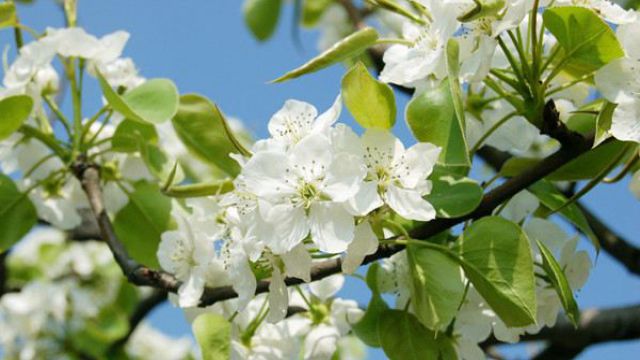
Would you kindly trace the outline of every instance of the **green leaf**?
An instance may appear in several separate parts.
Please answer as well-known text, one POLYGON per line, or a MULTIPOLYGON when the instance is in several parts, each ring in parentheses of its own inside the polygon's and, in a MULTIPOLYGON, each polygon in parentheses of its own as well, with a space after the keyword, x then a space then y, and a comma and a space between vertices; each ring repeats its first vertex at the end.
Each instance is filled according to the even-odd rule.
POLYGON ((378 324, 378 329, 381 345, 388 358, 392 360, 413 360, 438 359, 455 360, 457 357, 452 341, 442 333, 436 333, 424 327, 413 314, 399 310, 388 310, 380 314, 378 324))
POLYGON ((113 151, 129 153, 137 152, 145 144, 149 144, 156 145, 158 142, 158 135, 155 127, 151 124, 143 123, 127 119, 126 119, 117 126, 111 141, 113 151))
POLYGON ((575 327, 577 328, 580 316, 580 312, 577 304, 574 298, 572 290, 561 267, 555 259, 551 251, 540 241, 536 240, 539 249, 543 260, 543 267, 550 281, 557 293, 560 299, 564 309, 568 317, 575 327))
POLYGON ((140 151, 141 157, 147 167, 153 176, 159 180, 164 181, 171 176, 175 182, 181 182, 184 178, 184 174, 181 168, 174 158, 167 154, 158 146, 151 143, 146 144, 143 142, 140 146, 140 151))
POLYGON ((424 198, 433 205, 437 212, 438 217, 449 218, 459 217, 470 213, 475 210, 482 200, 483 190, 474 180, 460 176, 440 166, 436 166, 433 173, 430 177, 432 184, 432 189, 430 194, 424 198))
POLYGON ((278 23, 282 2, 282 0, 246 0, 243 6, 244 21, 256 39, 260 41, 264 41, 270 38, 273 34, 278 23))
MULTIPOLYGON (((549 182, 544 180, 541 180, 529 187, 529 191, 537 197, 543 205, 552 210, 562 207, 568 200, 555 186, 549 182)), ((599 252, 600 248, 599 240, 592 230, 586 218, 578 206, 574 203, 566 206, 560 210, 560 214, 573 224, 585 234, 586 234, 598 252, 599 252)))
POLYGON ((36 223, 38 219, 36 209, 26 194, 20 192, 12 180, 4 174, 0 174, 0 253, 4 252, 26 235, 36 223))
POLYGON ((13 26, 18 23, 15 6, 13 2, 5 2, 0 4, 0 29, 13 26))
POLYGON ((18 130, 23 123, 28 119, 33 107, 33 101, 30 96, 24 95, 18 95, 14 96, 10 96, 0 100, 0 140, 3 140, 7 138, 13 133, 18 130))
POLYGON ((465 127, 465 114, 463 97, 459 77, 460 66, 459 55, 459 45, 457 39, 452 38, 447 41, 446 50, 447 55, 446 59, 448 78, 449 79, 448 83, 453 101, 453 105, 459 128, 462 129, 462 135, 466 148, 465 127))
POLYGON ((407 253, 411 278, 411 293, 412 305, 419 320, 429 329, 437 331, 447 326, 455 316, 462 300, 465 289, 459 264, 447 254, 424 247, 410 244, 407 248, 407 253))
POLYGON ((69 337, 74 349, 92 355, 93 358, 103 358, 110 345, 115 341, 123 337, 129 331, 129 324, 127 316, 123 310, 116 307, 105 306, 96 317, 88 319, 81 330, 69 337))
POLYGON ((531 248, 527 236, 518 225, 503 218, 492 216, 483 218, 472 223, 465 231, 461 237, 460 249, 463 261, 462 265, 466 275, 478 291, 507 326, 514 327, 526 326, 536 322, 536 305, 535 284, 531 248))
POLYGON ((232 191, 234 188, 234 183, 230 180, 223 180, 221 181, 206 183, 200 183, 183 185, 171 186, 167 189, 162 191, 164 194, 171 197, 180 198, 185 198, 209 196, 220 195, 232 191))
POLYGON ((422 142, 430 142, 443 148, 440 154, 440 162, 447 166, 469 168, 470 162, 464 132, 461 122, 456 115, 455 102, 451 94, 451 88, 448 80, 444 80, 438 87, 414 96, 407 106, 405 116, 411 130, 416 139, 422 142))
POLYGON ((358 123, 365 128, 371 128, 390 129, 395 124, 396 112, 395 96, 393 91, 390 86, 375 79, 371 76, 367 68, 360 61, 345 74, 342 80, 342 97, 347 108, 358 123))
POLYGON ((611 127, 613 114, 618 104, 616 104, 606 101, 598 114, 596 118, 596 129, 594 142, 593 146, 594 148, 601 144, 605 140, 612 136, 609 131, 611 127))
POLYGON ((378 333, 378 321, 381 314, 389 309, 386 303, 382 298, 379 293, 374 291, 372 297, 362 318, 357 323, 352 326, 352 329, 359 339, 363 341, 366 345, 374 347, 381 347, 380 340, 378 333))
POLYGON ((203 360, 217 360, 230 359, 231 355, 231 323, 225 319, 221 314, 210 313, 204 313, 196 317, 192 324, 192 329, 201 350, 203 360))
POLYGON ((186 94, 181 97, 179 109, 176 115, 172 120, 173 126, 178 136, 187 148, 190 151, 204 161, 214 165, 232 176, 239 174, 240 168, 236 161, 228 156, 233 152, 240 152, 226 134, 224 122, 226 121, 216 105, 206 98, 197 94, 186 94))
POLYGON ((132 257, 137 261, 148 266, 158 268, 156 255, 162 232, 169 230, 171 221, 171 200, 163 196, 156 184, 140 181, 134 185, 134 191, 130 194, 128 204, 117 213, 114 220, 114 227, 116 234, 132 257))
POLYGON ((624 56, 624 52, 611 27, 605 22, 593 11, 586 7, 559 7, 547 8, 543 14, 544 26, 555 36, 563 50, 567 60, 566 64, 573 75, 584 75, 594 71, 613 60, 624 56))
POLYGON ((335 44, 330 48, 301 66, 272 81, 273 82, 282 82, 299 77, 303 75, 318 71, 336 63, 346 60, 359 54, 375 43, 378 38, 378 34, 376 30, 370 27, 366 27, 348 36, 335 44))
POLYGON ((303 0, 302 16, 301 21, 303 26, 308 27, 312 27, 316 25, 324 13, 327 8, 332 4, 334 0, 303 0))
POLYGON ((104 95, 110 106, 116 111, 122 114, 125 118, 145 123, 151 123, 158 124, 166 121, 172 118, 176 113, 178 106, 179 95, 176 87, 169 79, 155 79, 149 80, 131 90, 127 91, 124 95, 120 95, 111 87, 103 76, 98 71, 97 75, 104 95))

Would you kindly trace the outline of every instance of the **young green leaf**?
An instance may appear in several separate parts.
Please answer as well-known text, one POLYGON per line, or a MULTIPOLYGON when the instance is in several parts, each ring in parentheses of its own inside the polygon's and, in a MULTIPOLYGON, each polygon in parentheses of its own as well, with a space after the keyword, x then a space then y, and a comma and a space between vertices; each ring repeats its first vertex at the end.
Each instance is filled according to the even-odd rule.
POLYGON ((192 329, 201 350, 203 360, 219 360, 230 359, 231 355, 231 323, 225 319, 222 315, 210 312, 198 315, 192 324, 192 329))
POLYGON ((457 359, 456 351, 453 347, 453 342, 442 333, 436 333, 424 327, 413 314, 399 310, 388 310, 379 314, 378 327, 378 334, 382 348, 387 356, 392 360, 409 360, 442 359, 453 360, 457 359))
POLYGON ((564 6, 560 7, 547 8, 543 14, 544 26, 555 36, 563 50, 566 68, 575 76, 591 73, 614 59, 624 56, 624 52, 611 27, 592 10, 585 7, 564 6))
POLYGON ((366 27, 348 36, 335 44, 330 48, 301 66, 272 81, 277 83, 282 82, 299 77, 303 75, 318 71, 336 63, 344 61, 359 54, 375 43, 378 38, 378 34, 376 30, 370 27, 366 27))
POLYGON ((550 281, 557 293, 569 320, 577 327, 580 316, 580 312, 577 304, 574 298, 572 290, 561 267, 555 259, 551 251, 543 243, 536 239, 536 242, 543 260, 543 267, 550 281))
POLYGON ((33 101, 31 97, 26 95, 16 95, 14 96, 10 96, 0 100, 0 140, 3 140, 7 138, 13 133, 18 130, 23 123, 28 119, 33 107, 33 101))
POLYGON ((4 2, 0 4, 0 29, 13 26, 18 23, 15 6, 13 2, 4 2))
POLYGON ((455 316, 462 300, 465 289, 459 265, 456 261, 446 254, 429 248, 413 245, 408 245, 407 252, 411 277, 411 294, 412 304, 416 314, 421 323, 431 330, 438 331, 447 326, 455 316))
POLYGON ((449 80, 445 80, 437 87, 414 96, 407 106, 405 113, 406 120, 413 134, 419 141, 432 143, 441 147, 440 162, 447 166, 468 168, 470 164, 467 147, 462 124, 456 113, 455 101, 451 93, 451 88, 449 80))
POLYGON ((536 322, 536 306, 535 283, 533 272, 533 263, 529 241, 526 235, 518 225, 503 218, 491 216, 473 222, 464 232, 460 239, 461 263, 466 275, 478 291, 507 326, 515 327, 526 326, 536 322))
POLYGON ((114 226, 116 234, 132 257, 139 262, 152 267, 158 267, 156 252, 161 239, 161 234, 170 228, 171 219, 170 215, 171 209, 171 200, 161 195, 158 185, 141 181, 134 185, 134 190, 129 196, 129 203, 117 213, 114 220, 114 226))
POLYGON ((112 138, 111 143, 113 151, 129 153, 137 152, 145 144, 157 145, 158 141, 158 135, 155 127, 151 124, 144 123, 126 119, 117 126, 117 127, 112 138))
POLYGON ((278 23, 282 2, 282 0, 246 0, 243 6, 244 21, 256 39, 260 41, 264 41, 270 38, 273 34, 278 23))
POLYGON ((202 197, 207 196, 220 195, 232 191, 234 188, 233 182, 229 180, 207 183, 200 183, 183 185, 171 186, 162 193, 170 197, 181 198, 202 197))
POLYGON ((142 159, 152 175, 156 178, 163 181, 172 176, 174 182, 181 182, 184 178, 184 174, 180 166, 171 156, 166 153, 158 146, 151 143, 141 143, 139 148, 142 159))
POLYGON ((179 109, 172 121, 173 126, 177 134, 188 150, 203 160, 219 168, 232 176, 239 174, 240 166, 228 155, 233 152, 240 153, 225 131, 225 119, 217 107, 206 97, 196 94, 186 94, 181 97, 179 109))
POLYGON ((316 25, 324 13, 327 8, 333 3, 333 0, 304 0, 303 2, 301 22, 303 26, 308 27, 312 27, 316 25))
POLYGON ((365 128, 372 128, 389 129, 395 124, 396 112, 395 98, 394 93, 390 86, 377 80, 371 76, 367 68, 360 61, 345 74, 342 80, 342 94, 344 102, 347 108, 358 123, 365 128))
POLYGON ((612 136, 609 131, 611 127, 613 114, 617 106, 618 105, 613 103, 606 101, 603 106, 596 118, 596 127, 595 138, 593 146, 594 148, 601 144, 605 140, 612 136))
POLYGON ((111 87, 103 76, 98 71, 97 76, 104 95, 110 106, 116 111, 122 114, 125 118, 141 122, 158 124, 166 121, 170 119, 175 115, 178 108, 179 95, 176 87, 170 80, 164 79, 154 79, 146 81, 141 85, 120 95, 111 87))
MULTIPOLYGON (((550 209, 557 209, 563 206, 568 200, 560 191, 549 182, 545 180, 541 180, 529 187, 529 191, 537 197, 543 205, 550 209)), ((586 234, 596 249, 598 253, 600 249, 599 240, 593 231, 584 215, 578 206, 574 203, 564 207, 560 210, 560 214, 573 224, 585 234, 586 234)))
POLYGON ((363 316, 359 321, 352 326, 352 329, 358 338, 363 341, 366 345, 374 347, 381 347, 380 340, 378 333, 378 321, 381 314, 389 309, 387 305, 378 292, 373 291, 371 299, 363 316))
POLYGON ((4 174, 0 174, 0 253, 4 252, 26 235, 37 222, 37 213, 34 206, 26 194, 20 192, 12 180, 4 174))
POLYGON ((483 194, 483 190, 474 180, 458 175, 451 171, 437 165, 433 173, 430 178, 432 185, 431 193, 424 198, 436 209, 438 217, 449 218, 459 217, 470 213, 480 204, 483 194))

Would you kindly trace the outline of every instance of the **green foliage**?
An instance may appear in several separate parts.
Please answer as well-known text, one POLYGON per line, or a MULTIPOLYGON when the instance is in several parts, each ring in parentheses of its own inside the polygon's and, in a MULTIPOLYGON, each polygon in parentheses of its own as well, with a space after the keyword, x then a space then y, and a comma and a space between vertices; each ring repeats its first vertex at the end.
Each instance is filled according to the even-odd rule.
POLYGON ((394 93, 390 86, 373 78, 363 63, 359 62, 351 68, 342 79, 342 94, 344 102, 346 106, 356 121, 365 128, 373 128, 388 129, 392 128, 395 123, 396 115, 396 106, 394 93))
POLYGON ((277 26, 281 10, 282 0, 245 0, 243 7, 244 20, 251 32, 257 40, 262 41, 268 40, 273 34, 277 26))
POLYGON ((551 251, 541 242, 537 240, 536 242, 543 260, 543 267, 550 281, 557 293, 568 317, 573 324, 577 327, 580 317, 580 313, 571 288, 561 267, 555 259, 551 251))
POLYGON ((11 179, 4 174, 0 174, 0 253, 5 251, 27 234, 32 227, 36 224, 38 218, 35 207, 25 193, 21 193, 11 179))
POLYGON ((231 324, 222 315, 208 312, 200 315, 193 321, 192 326, 193 332, 200 347, 203 360, 217 360, 230 359, 231 353, 230 343, 231 341, 231 324))
POLYGON ((141 181, 135 184, 135 189, 129 196, 129 203, 116 214, 114 221, 114 226, 116 234, 120 240, 125 246, 132 258, 139 262, 152 267, 158 267, 158 262, 156 256, 158 245, 161 239, 161 234, 170 229, 171 200, 161 194, 158 185, 141 181))
POLYGON ((462 265, 466 275, 478 291, 507 326, 518 327, 536 323, 536 301, 533 263, 529 241, 526 235, 518 225, 503 218, 491 216, 473 222, 464 232, 460 239, 460 253, 463 260, 462 265))
POLYGON ((272 81, 273 82, 282 82, 299 77, 306 74, 316 72, 329 66, 349 59, 358 55, 376 42, 378 38, 378 34, 376 30, 370 27, 366 27, 348 36, 335 44, 330 48, 301 66, 291 71, 272 81))
POLYGON ((377 282, 377 271, 379 267, 379 263, 373 263, 369 268, 367 274, 367 283, 372 292, 372 297, 363 316, 359 322, 356 323, 351 327, 354 332, 366 345, 374 347, 380 347, 380 339, 378 333, 378 320, 383 312, 389 309, 386 303, 382 298, 378 289, 377 282))
POLYGON ((201 159, 219 168, 233 177, 239 173, 240 168, 236 161, 230 158, 229 154, 233 152, 240 152, 225 131, 226 121, 216 105, 205 97, 197 94, 185 94, 180 99, 180 104, 178 112, 172 120, 173 126, 178 136, 187 148, 190 151, 201 159))
POLYGON ((387 310, 379 315, 378 329, 381 345, 386 355, 392 360, 409 360, 442 359, 453 360, 457 359, 457 355, 451 340, 442 333, 436 333, 424 327, 414 315, 405 311, 397 310, 387 310))
POLYGON ((116 307, 104 307, 100 312, 97 317, 89 319, 86 323, 84 327, 70 338, 74 348, 95 358, 103 358, 111 344, 126 335, 129 329, 129 325, 128 318, 125 312, 116 307))
POLYGON ((18 130, 23 123, 28 119, 33 107, 33 101, 30 96, 24 95, 16 95, 14 96, 10 96, 0 100, 0 141, 6 139, 13 133, 18 130))
POLYGON ((131 153, 139 151, 146 144, 156 145, 158 142, 158 135, 154 126, 150 124, 138 122, 132 120, 126 119, 119 124, 114 133, 111 143, 113 151, 131 153))
POLYGON ((561 65, 566 66, 571 74, 578 76, 590 73, 617 58, 624 56, 624 52, 613 31, 608 24, 601 19, 594 11, 583 7, 568 7, 547 8, 543 14, 544 25, 557 39, 564 52, 564 58, 561 65))
POLYGON ((13 2, 5 2, 0 4, 0 29, 13 26, 17 24, 18 22, 15 6, 13 2))
POLYGON ((450 80, 445 80, 437 87, 416 95, 407 105, 405 115, 407 123, 416 139, 422 142, 429 142, 442 147, 439 160, 444 166, 468 168, 470 163, 462 122, 456 114, 454 99, 451 93, 450 80))
POLYGON ((176 87, 170 80, 164 79, 154 79, 146 81, 141 85, 120 95, 111 87, 103 76, 98 71, 98 77, 104 96, 111 107, 116 111, 122 114, 125 118, 145 123, 151 123, 156 124, 164 122, 172 118, 176 113, 178 106, 179 95, 176 87))
POLYGON ((324 13, 327 8, 332 4, 334 0, 303 0, 302 15, 301 22, 303 26, 308 27, 312 27, 316 25, 324 13))
POLYGON ((593 232, 587 220, 577 204, 563 205, 569 200, 564 195, 549 182, 542 180, 529 187, 529 190, 539 199, 542 204, 551 210, 559 209, 564 206, 559 212, 564 217, 589 237, 589 238, 598 252, 600 248, 599 240, 593 232))
POLYGON ((609 131, 611 127, 613 114, 618 104, 616 104, 606 101, 598 114, 596 118, 596 128, 594 144, 593 146, 595 147, 601 144, 604 140, 608 139, 611 135, 609 131))
POLYGON ((449 218, 459 217, 470 213, 477 208, 482 199, 483 191, 476 181, 469 178, 458 175, 454 172, 440 166, 436 166, 433 174, 429 177, 433 185, 431 193, 425 197, 436 209, 438 217, 449 218))
POLYGON ((423 325, 430 329, 437 331, 447 326, 455 316, 459 306, 463 299, 465 288, 461 274, 460 265, 447 254, 425 247, 410 244, 407 248, 407 254, 411 276, 411 301, 417 317, 423 325))

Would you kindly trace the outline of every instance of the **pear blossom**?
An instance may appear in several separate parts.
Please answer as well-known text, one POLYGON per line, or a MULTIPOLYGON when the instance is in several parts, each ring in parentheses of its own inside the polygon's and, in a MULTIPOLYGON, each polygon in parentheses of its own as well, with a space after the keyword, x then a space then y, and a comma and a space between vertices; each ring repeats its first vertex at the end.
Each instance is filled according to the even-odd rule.
POLYGON ((361 215, 365 214, 380 206, 384 203, 405 219, 428 221, 435 218, 435 208, 422 197, 431 192, 431 184, 427 179, 435 165, 441 149, 432 144, 426 143, 418 143, 407 149, 402 144, 394 135, 387 131, 372 129, 368 129, 362 137, 363 156, 368 171, 365 180, 356 196, 348 202, 352 212, 361 215))
POLYGON ((618 104, 613 114, 611 127, 609 131, 612 136, 623 141, 629 141, 640 142, 640 101, 640 52, 637 40, 637 35, 640 30, 640 18, 631 23, 620 25, 617 29, 616 34, 626 53, 625 57, 613 60, 598 70, 594 77, 596 87, 608 101, 618 104))
POLYGON ((335 151, 328 137, 321 134, 310 134, 294 145, 289 152, 274 150, 267 150, 256 153, 243 167, 242 176, 247 185, 259 199, 260 211, 265 221, 271 225, 271 229, 262 233, 263 241, 275 254, 281 254, 291 250, 310 234, 314 242, 322 252, 336 253, 344 251, 353 238, 355 226, 353 216, 347 212, 344 203, 358 191, 359 185, 365 175, 365 167, 356 155, 335 151))
MULTIPOLYGON (((200 298, 203 294, 205 286, 209 280, 223 282, 226 277, 222 260, 216 256, 213 242, 221 237, 224 230, 222 226, 206 221, 207 214, 201 206, 196 206, 191 202, 194 213, 190 214, 176 206, 172 212, 178 224, 177 229, 164 232, 161 237, 162 239, 158 249, 158 259, 162 268, 172 273, 183 282, 178 292, 179 304, 182 307, 197 306, 200 298)), ((209 207, 217 207, 214 202, 209 207)))

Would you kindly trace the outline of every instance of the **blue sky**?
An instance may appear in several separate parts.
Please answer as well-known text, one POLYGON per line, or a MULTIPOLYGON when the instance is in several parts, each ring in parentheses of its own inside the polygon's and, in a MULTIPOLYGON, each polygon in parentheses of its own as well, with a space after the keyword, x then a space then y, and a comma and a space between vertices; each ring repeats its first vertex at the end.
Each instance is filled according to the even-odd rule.
MULTIPOLYGON (((294 98, 313 103, 321 111, 329 107, 338 93, 343 69, 338 66, 283 84, 267 84, 268 81, 303 63, 315 54, 317 33, 302 30, 301 37, 304 49, 296 49, 291 36, 292 21, 291 6, 286 6, 275 36, 267 43, 259 44, 251 37, 242 20, 240 0, 192 0, 188 1, 146 0, 127 1, 123 0, 93 1, 79 1, 81 25, 91 33, 101 35, 120 29, 128 30, 132 34, 124 53, 133 59, 146 78, 163 77, 171 78, 177 85, 181 93, 197 92, 205 95, 215 101, 228 115, 239 118, 258 137, 265 137, 270 116, 281 107, 285 99, 294 98)), ((640 278, 628 276, 625 269, 603 253, 599 257, 588 284, 577 296, 581 308, 629 305, 640 301, 640 278)), ((640 204, 627 190, 628 180, 619 184, 601 186, 586 197, 586 203, 608 223, 615 224, 620 233, 638 244, 640 204)), ((62 15, 52 0, 36 0, 33 5, 20 7, 21 21, 39 31, 48 26, 58 27, 63 25, 62 15)), ((179 311, 166 304, 154 312, 150 319, 155 326, 172 335, 188 335, 191 329, 179 311)), ((611 357, 618 359, 635 359, 640 351, 640 341, 601 345, 584 352, 578 359, 584 360, 611 357)), ((368 293, 362 285, 350 280, 342 295, 356 298, 361 303, 367 303, 368 293)), ((412 141, 401 114, 407 100, 400 96, 398 100, 399 116, 395 130, 407 143, 412 141)), ((1 43, 14 45, 7 30, 0 34, 1 43)), ((368 358, 381 359, 385 357, 378 351, 373 351, 368 358)), ((97 107, 100 100, 97 96, 86 105, 97 107)), ((96 84, 92 83, 87 89, 98 95, 96 84)), ((345 112, 342 120, 353 125, 345 112)), ((520 347, 519 355, 527 349, 520 347)))

